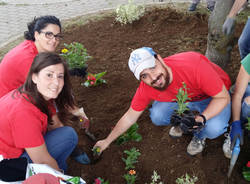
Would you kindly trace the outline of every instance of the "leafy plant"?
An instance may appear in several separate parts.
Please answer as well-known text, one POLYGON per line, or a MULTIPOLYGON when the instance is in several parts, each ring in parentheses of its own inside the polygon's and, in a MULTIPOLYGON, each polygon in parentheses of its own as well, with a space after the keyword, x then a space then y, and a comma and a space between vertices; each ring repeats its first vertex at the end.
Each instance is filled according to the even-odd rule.
POLYGON ((250 117, 247 117, 247 122, 245 128, 250 131, 250 117))
POLYGON ((96 147, 92 149, 94 157, 95 156, 99 156, 101 154, 101 150, 100 147, 96 147))
POLYGON ((198 177, 195 176, 191 177, 186 173, 187 174, 180 177, 182 178, 177 178, 176 181, 177 184, 196 184, 194 183, 198 181, 198 177))
POLYGON ((128 173, 123 176, 127 183, 128 184, 134 184, 136 180, 137 174, 136 176, 136 171, 134 170, 129 170, 128 173))
POLYGON ((110 184, 108 183, 110 182, 106 181, 100 177, 96 178, 93 184, 110 184))
POLYGON ((79 68, 79 69, 83 68, 87 66, 86 61, 92 57, 90 56, 89 56, 86 49, 82 44, 77 42, 74 42, 69 44, 64 43, 65 48, 62 49, 60 55, 65 59, 68 64, 70 69, 79 68))
POLYGON ((117 7, 116 12, 116 21, 120 22, 121 24, 125 24, 130 23, 130 25, 133 21, 138 20, 144 15, 145 10, 144 6, 140 5, 135 5, 133 0, 128 0, 128 4, 124 5, 121 5, 117 7))
POLYGON ((139 127, 140 126, 136 123, 134 124, 123 134, 117 138, 116 143, 116 144, 120 145, 131 140, 136 141, 138 142, 142 140, 142 136, 138 133, 137 132, 137 131, 139 127))
POLYGON ((185 101, 190 100, 190 97, 189 99, 186 86, 187 85, 183 82, 182 81, 183 87, 179 88, 178 92, 176 96, 177 99, 174 99, 174 101, 176 101, 178 105, 177 113, 180 115, 183 114, 184 111, 188 110, 188 106, 187 108, 188 103, 185 101))
POLYGON ((133 147, 130 151, 126 150, 123 152, 127 154, 127 158, 126 159, 124 158, 121 159, 125 162, 126 166, 125 168, 126 170, 135 168, 134 164, 138 162, 137 159, 137 157, 141 155, 139 151, 138 149, 137 151, 137 149, 133 147))
POLYGON ((106 80, 102 79, 102 77, 106 74, 106 70, 105 72, 98 73, 96 74, 88 73, 87 80, 82 84, 87 87, 101 85, 99 84, 106 83, 106 80))
POLYGON ((152 182, 149 184, 163 184, 163 182, 159 181, 161 182, 157 183, 159 182, 157 181, 161 179, 160 174, 159 176, 155 170, 153 171, 153 175, 151 176, 152 182))

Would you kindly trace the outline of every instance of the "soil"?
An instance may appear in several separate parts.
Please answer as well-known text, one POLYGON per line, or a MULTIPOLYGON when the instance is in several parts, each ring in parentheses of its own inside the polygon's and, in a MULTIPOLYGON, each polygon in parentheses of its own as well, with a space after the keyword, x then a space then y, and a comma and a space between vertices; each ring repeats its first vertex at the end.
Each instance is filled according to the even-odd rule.
MULTIPOLYGON (((129 107, 132 98, 139 83, 130 71, 127 64, 129 55, 132 50, 144 46, 148 46, 152 48, 163 57, 165 57, 180 52, 193 50, 205 54, 207 38, 207 22, 208 16, 197 12, 192 14, 182 13, 172 9, 160 9, 156 8, 147 12, 144 17, 132 24, 126 25, 122 25, 115 21, 115 17, 112 14, 97 21, 90 20, 86 25, 73 25, 65 31, 65 36, 62 43, 70 43, 74 41, 82 43, 89 54, 93 57, 88 63, 88 72, 97 73, 107 71, 107 73, 104 77, 108 84, 87 88, 81 85, 86 79, 79 77, 72 77, 74 95, 79 106, 83 106, 91 122, 91 132, 94 133, 98 140, 105 138, 110 132, 117 122, 129 107)), ((207 140, 205 149, 202 153, 192 157, 186 153, 186 148, 192 137, 188 134, 178 139, 173 139, 168 134, 170 127, 158 127, 153 125, 150 120, 148 109, 143 114, 138 120, 139 128, 138 132, 143 136, 142 142, 129 142, 119 146, 113 143, 104 151, 100 160, 94 164, 88 165, 82 165, 69 158, 69 168, 67 174, 75 176, 80 176, 88 183, 92 183, 97 176, 109 181, 112 184, 117 184, 126 183, 123 176, 126 172, 124 163, 121 158, 126 156, 123 150, 129 150, 133 147, 138 148, 141 154, 136 165, 137 179, 135 183, 142 184, 151 182, 151 176, 155 169, 161 177, 161 182, 174 184, 176 179, 186 173, 197 176, 199 184, 221 184, 225 183, 240 184, 246 183, 241 174, 241 170, 243 166, 249 158, 249 148, 247 148, 248 140, 246 140, 232 174, 229 180, 227 174, 230 160, 224 157, 222 147, 224 139, 223 135, 213 140, 207 140)), ((237 45, 232 52, 232 61, 226 69, 234 82, 241 62, 237 45)), ((83 148, 87 153, 91 155, 91 148, 96 143, 89 140, 81 129, 76 124, 72 124, 79 134, 79 146, 83 148)), ((242 30, 243 25, 238 25, 235 36, 237 40, 242 30)), ((63 44, 61 44, 59 50, 63 48, 63 44)))

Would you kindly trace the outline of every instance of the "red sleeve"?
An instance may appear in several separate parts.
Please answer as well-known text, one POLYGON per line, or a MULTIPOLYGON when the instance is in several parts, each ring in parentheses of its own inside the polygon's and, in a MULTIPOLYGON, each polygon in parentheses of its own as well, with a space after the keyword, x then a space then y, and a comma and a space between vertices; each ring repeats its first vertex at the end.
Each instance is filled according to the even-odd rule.
POLYGON ((39 114, 35 113, 33 112, 35 111, 25 109, 25 110, 20 111, 16 112, 12 122, 11 123, 12 134, 14 141, 15 145, 17 148, 21 148, 36 147, 41 145, 44 144, 43 131, 43 126, 46 121, 47 123, 47 118, 43 117, 39 117, 39 114))
POLYGON ((209 60, 207 60, 207 58, 201 56, 201 58, 198 66, 197 67, 197 83, 202 91, 209 96, 214 96, 218 94, 218 93, 222 91, 222 88, 224 84, 220 76, 213 67, 209 60))

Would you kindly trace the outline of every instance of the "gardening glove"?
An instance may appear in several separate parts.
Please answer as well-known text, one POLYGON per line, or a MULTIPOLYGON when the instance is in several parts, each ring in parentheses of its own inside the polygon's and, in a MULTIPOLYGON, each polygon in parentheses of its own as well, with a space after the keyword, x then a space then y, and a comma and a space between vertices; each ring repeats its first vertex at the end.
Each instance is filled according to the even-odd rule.
POLYGON ((206 118, 202 115, 200 114, 196 116, 201 116, 203 118, 203 122, 196 122, 195 117, 194 113, 193 115, 189 114, 188 115, 183 117, 182 120, 181 125, 180 123, 180 128, 182 129, 184 133, 193 133, 198 132, 204 127, 206 122, 206 118))
POLYGON ((233 149, 236 143, 237 138, 239 138, 241 146, 242 144, 243 146, 243 131, 241 125, 241 121, 239 120, 235 121, 234 121, 231 126, 230 136, 231 140, 231 150, 233 149))
POLYGON ((227 35, 233 34, 232 33, 234 29, 235 23, 235 19, 233 18, 228 17, 228 19, 227 17, 222 27, 222 32, 227 35))

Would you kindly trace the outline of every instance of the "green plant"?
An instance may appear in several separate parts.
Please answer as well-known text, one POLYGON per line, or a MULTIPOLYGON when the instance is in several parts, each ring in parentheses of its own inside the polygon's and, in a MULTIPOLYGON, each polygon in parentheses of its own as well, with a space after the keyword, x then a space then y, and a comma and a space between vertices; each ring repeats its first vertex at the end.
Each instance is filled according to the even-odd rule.
POLYGON ((96 147, 92 149, 94 157, 95 156, 99 156, 101 154, 101 150, 100 147, 96 147))
POLYGON ((138 142, 142 140, 142 136, 138 133, 137 132, 137 131, 139 127, 140 126, 136 123, 134 124, 123 134, 117 138, 116 143, 116 144, 120 145, 131 140, 136 141, 138 142))
POLYGON ((185 177, 184 175, 180 177, 182 178, 177 178, 176 181, 177 184, 196 184, 194 183, 198 181, 198 177, 194 176, 193 177, 189 176, 186 172, 185 177))
POLYGON ((96 178, 93 184, 110 184, 108 183, 110 182, 106 181, 100 177, 96 178))
POLYGON ((121 5, 117 7, 116 12, 116 21, 120 22, 121 24, 125 24, 130 23, 130 25, 133 21, 138 20, 144 15, 145 10, 144 6, 140 5, 135 5, 133 0, 128 0, 128 4, 124 5, 121 5))
POLYGON ((121 159, 125 162, 126 166, 125 168, 126 170, 135 168, 134 164, 138 162, 137 159, 137 157, 141 155, 139 151, 138 149, 137 151, 137 149, 133 147, 130 151, 126 150, 123 152, 127 154, 127 158, 126 159, 124 158, 121 159))
POLYGON ((136 180, 137 174, 136 176, 136 171, 134 170, 129 170, 128 173, 123 176, 127 183, 128 184, 134 184, 136 180))
POLYGON ((99 84, 106 83, 106 80, 102 79, 102 77, 106 74, 106 70, 105 72, 98 73, 96 74, 88 73, 87 80, 82 84, 87 87, 101 85, 99 84))
POLYGON ((176 96, 177 99, 174 99, 174 101, 176 101, 178 105, 177 113, 180 115, 183 114, 184 111, 188 110, 188 106, 187 108, 188 103, 186 101, 191 99, 188 97, 187 88, 185 82, 182 82, 183 86, 184 87, 179 88, 178 91, 177 95, 176 96))
POLYGON ((65 59, 68 64, 70 69, 79 68, 79 69, 83 68, 87 66, 86 61, 92 57, 88 55, 87 50, 82 44, 77 42, 75 42, 68 44, 64 43, 65 48, 62 49, 60 55, 65 59))
POLYGON ((247 117, 247 122, 245 128, 250 131, 250 117, 247 117))
POLYGON ((157 181, 161 179, 160 174, 159 176, 155 170, 153 171, 153 175, 151 176, 152 182, 149 184, 163 184, 163 182, 159 181, 161 182, 157 183, 159 182, 157 181))

